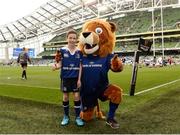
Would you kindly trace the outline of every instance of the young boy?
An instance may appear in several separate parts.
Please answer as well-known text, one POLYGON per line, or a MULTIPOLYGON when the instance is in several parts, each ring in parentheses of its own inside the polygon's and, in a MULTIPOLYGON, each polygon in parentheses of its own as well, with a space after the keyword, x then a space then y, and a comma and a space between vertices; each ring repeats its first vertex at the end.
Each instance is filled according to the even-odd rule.
POLYGON ((25 78, 27 81, 27 76, 26 72, 27 68, 27 62, 31 63, 31 61, 27 52, 26 53, 26 49, 27 48, 23 47, 23 51, 19 54, 17 61, 19 64, 20 62, 23 72, 22 73, 22 77, 23 81, 25 78))
POLYGON ((55 70, 59 68, 57 65, 61 65, 61 88, 63 92, 63 100, 64 116, 62 122, 61 120, 61 125, 64 126, 68 124, 69 122, 69 93, 72 92, 73 92, 74 100, 74 107, 76 115, 76 117, 75 121, 78 126, 83 126, 84 124, 84 123, 80 117, 81 103, 80 98, 79 89, 81 85, 81 71, 82 69, 80 61, 81 61, 81 56, 80 52, 77 48, 76 46, 77 40, 77 34, 74 30, 70 30, 67 34, 67 40, 68 44, 66 47, 62 47, 60 50, 60 55, 61 57, 60 64, 58 64, 52 68, 55 70))

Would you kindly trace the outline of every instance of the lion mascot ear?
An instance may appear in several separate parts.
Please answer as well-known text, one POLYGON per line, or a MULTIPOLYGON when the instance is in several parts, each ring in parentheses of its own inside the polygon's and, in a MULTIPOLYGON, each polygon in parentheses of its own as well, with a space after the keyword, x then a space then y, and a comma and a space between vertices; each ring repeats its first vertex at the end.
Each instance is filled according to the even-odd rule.
POLYGON ((108 23, 111 25, 111 31, 114 33, 115 32, 117 28, 115 23, 111 22, 108 23))

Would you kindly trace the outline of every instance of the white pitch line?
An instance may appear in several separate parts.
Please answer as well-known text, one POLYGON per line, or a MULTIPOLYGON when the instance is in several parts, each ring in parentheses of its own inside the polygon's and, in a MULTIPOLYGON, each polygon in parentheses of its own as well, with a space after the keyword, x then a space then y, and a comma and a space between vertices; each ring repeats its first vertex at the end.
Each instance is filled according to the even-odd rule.
MULTIPOLYGON (((164 86, 174 83, 178 81, 180 81, 180 79, 179 79, 172 81, 164 84, 153 87, 139 92, 135 93, 135 95, 137 95, 150 91, 164 86)), ((40 88, 51 89, 58 89, 60 88, 50 87, 46 87, 36 86, 22 85, 14 84, 0 83, 0 85, 4 85, 17 86, 30 87, 40 88)), ((123 95, 128 96, 128 94, 124 93, 123 94, 123 95)))
MULTIPOLYGON (((38 88, 51 89, 61 89, 59 88, 52 87, 48 87, 34 86, 24 85, 16 84, 12 84, 4 83, 0 83, 0 85, 5 85, 16 86, 21 87, 19 86, 26 87, 38 88)), ((128 96, 128 94, 124 93, 123 94, 123 95, 128 96)))
POLYGON ((15 86, 22 87, 20 86, 25 87, 39 88, 50 89, 58 89, 60 88, 52 87, 47 87, 35 86, 25 85, 15 84, 1 83, 0 84, 0 85, 4 85, 15 86))
POLYGON ((135 93, 135 95, 137 95, 150 91, 164 86, 174 83, 178 81, 180 81, 180 79, 179 79, 166 83, 162 84, 148 89, 135 93))

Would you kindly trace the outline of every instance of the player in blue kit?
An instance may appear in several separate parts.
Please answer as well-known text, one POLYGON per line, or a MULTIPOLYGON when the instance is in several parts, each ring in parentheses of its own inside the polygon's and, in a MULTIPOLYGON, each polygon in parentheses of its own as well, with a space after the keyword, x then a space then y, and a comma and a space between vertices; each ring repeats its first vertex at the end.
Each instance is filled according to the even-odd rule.
MULTIPOLYGON (((68 45, 60 49, 61 60, 59 65, 61 66, 61 74, 60 79, 61 77, 61 88, 63 92, 63 100, 64 116, 62 122, 61 120, 61 125, 64 126, 68 124, 70 119, 69 116, 69 93, 72 92, 73 92, 74 100, 74 107, 76 115, 76 117, 75 121, 78 126, 83 126, 84 124, 84 123, 80 117, 81 105, 79 90, 79 89, 81 86, 81 69, 82 71, 81 62, 81 52, 77 49, 76 45, 77 41, 77 34, 74 30, 70 30, 67 34, 67 39, 68 45)), ((54 70, 58 69, 59 67, 56 66, 52 69, 54 70)))

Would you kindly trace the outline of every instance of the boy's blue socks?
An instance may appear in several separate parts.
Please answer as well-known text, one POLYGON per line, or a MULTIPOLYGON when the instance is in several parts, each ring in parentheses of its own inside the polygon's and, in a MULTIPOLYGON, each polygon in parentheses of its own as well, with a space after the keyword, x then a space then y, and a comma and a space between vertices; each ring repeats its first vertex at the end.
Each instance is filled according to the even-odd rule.
POLYGON ((69 101, 63 101, 64 114, 67 116, 69 116, 69 101))

